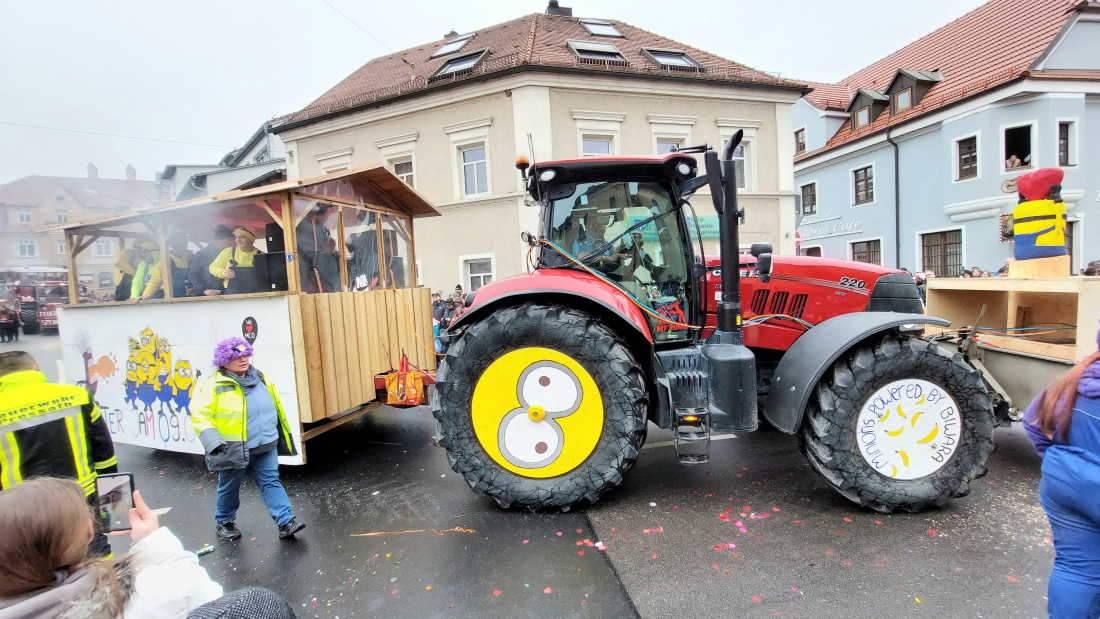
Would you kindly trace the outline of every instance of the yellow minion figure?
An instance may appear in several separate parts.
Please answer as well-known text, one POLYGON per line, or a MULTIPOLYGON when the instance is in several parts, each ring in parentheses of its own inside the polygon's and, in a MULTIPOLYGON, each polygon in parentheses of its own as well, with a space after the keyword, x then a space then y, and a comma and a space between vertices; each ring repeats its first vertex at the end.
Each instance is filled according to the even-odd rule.
POLYGON ((173 401, 177 411, 186 411, 190 413, 189 405, 199 373, 194 371, 189 361, 185 360, 181 360, 176 363, 173 379, 173 401))
POLYGON ((140 334, 140 340, 141 350, 147 353, 151 356, 156 353, 157 345, 157 337, 150 327, 146 327, 140 334))
POLYGON ((157 363, 152 353, 143 349, 138 351, 135 359, 138 382, 137 391, 137 398, 143 405, 143 411, 152 412, 152 405, 157 399, 155 388, 157 381, 157 363))

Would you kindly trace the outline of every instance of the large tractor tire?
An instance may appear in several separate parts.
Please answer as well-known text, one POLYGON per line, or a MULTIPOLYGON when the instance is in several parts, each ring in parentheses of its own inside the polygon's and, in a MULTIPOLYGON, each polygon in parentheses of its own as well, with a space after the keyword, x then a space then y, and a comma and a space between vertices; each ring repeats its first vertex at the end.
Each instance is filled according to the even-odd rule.
POLYGON ((923 340, 894 334, 886 337, 876 345, 858 347, 837 361, 817 385, 801 430, 802 448, 812 467, 843 496, 860 505, 885 513, 900 510, 914 512, 942 506, 950 499, 968 494, 970 481, 985 474, 985 460, 993 449, 994 418, 992 399, 979 372, 961 358, 923 340))
POLYGON ((23 326, 23 331, 24 335, 31 335, 39 333, 40 329, 37 321, 26 321, 23 326))
POLYGON ((603 493, 617 486, 636 461, 645 438, 648 401, 643 371, 622 340, 590 314, 557 305, 529 303, 499 310, 467 328, 440 366, 432 396, 432 410, 439 424, 440 444, 447 450, 449 462, 475 492, 488 495, 502 508, 521 507, 534 511, 546 509, 569 510, 575 506, 595 503, 603 493))

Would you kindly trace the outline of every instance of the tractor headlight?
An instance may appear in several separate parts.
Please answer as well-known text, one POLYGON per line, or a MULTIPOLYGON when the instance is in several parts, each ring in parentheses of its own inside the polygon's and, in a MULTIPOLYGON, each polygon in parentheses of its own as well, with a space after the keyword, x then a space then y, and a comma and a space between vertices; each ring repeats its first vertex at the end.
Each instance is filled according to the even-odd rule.
POLYGON ((685 162, 681 162, 676 166, 677 171, 682 175, 686 177, 690 175, 692 171, 692 167, 685 162))
POLYGON ((539 178, 540 182, 548 182, 554 179, 557 173, 551 169, 550 170, 546 170, 540 173, 539 178))

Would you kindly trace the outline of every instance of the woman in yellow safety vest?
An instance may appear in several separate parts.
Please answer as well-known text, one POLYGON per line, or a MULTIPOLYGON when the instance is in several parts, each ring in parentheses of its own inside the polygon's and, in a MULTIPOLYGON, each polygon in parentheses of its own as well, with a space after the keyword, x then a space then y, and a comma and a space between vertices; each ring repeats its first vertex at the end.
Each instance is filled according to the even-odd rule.
POLYGON ((235 540, 243 536, 234 524, 239 506, 239 490, 246 471, 254 478, 266 506, 279 531, 279 538, 291 537, 306 527, 295 519, 289 499, 279 480, 278 455, 296 455, 294 442, 275 385, 249 362, 254 348, 241 338, 233 337, 220 342, 215 349, 213 364, 219 369, 199 385, 191 403, 193 424, 205 451, 208 469, 219 473, 215 518, 217 535, 224 540, 235 540))

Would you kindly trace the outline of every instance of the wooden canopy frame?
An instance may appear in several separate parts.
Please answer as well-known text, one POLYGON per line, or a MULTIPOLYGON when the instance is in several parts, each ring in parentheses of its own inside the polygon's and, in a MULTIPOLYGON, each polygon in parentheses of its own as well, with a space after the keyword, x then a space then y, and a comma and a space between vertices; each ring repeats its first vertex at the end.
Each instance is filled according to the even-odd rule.
MULTIPOLYGON (((430 202, 379 163, 313 178, 300 179, 177 202, 46 228, 45 232, 63 231, 66 241, 70 299, 79 304, 76 258, 100 238, 118 238, 120 252, 124 249, 126 240, 150 235, 160 248, 164 299, 173 300, 169 238, 176 231, 208 231, 213 224, 222 222, 255 227, 268 223, 261 215, 265 214, 282 228, 289 264, 294 264, 297 245, 296 226, 311 212, 309 207, 296 214, 295 201, 300 200, 311 206, 319 203, 330 204, 337 209, 337 227, 340 238, 337 244, 341 282, 346 291, 348 287, 347 249, 344 239, 344 210, 351 209, 376 213, 379 232, 388 221, 409 247, 409 282, 417 282, 413 218, 441 215, 430 202)), ((301 294, 302 286, 298 267, 287 268, 288 294, 301 294)), ((385 256, 384 235, 379 233, 377 250, 381 261, 385 256)), ((392 284, 383 268, 380 274, 382 288, 392 284)))

